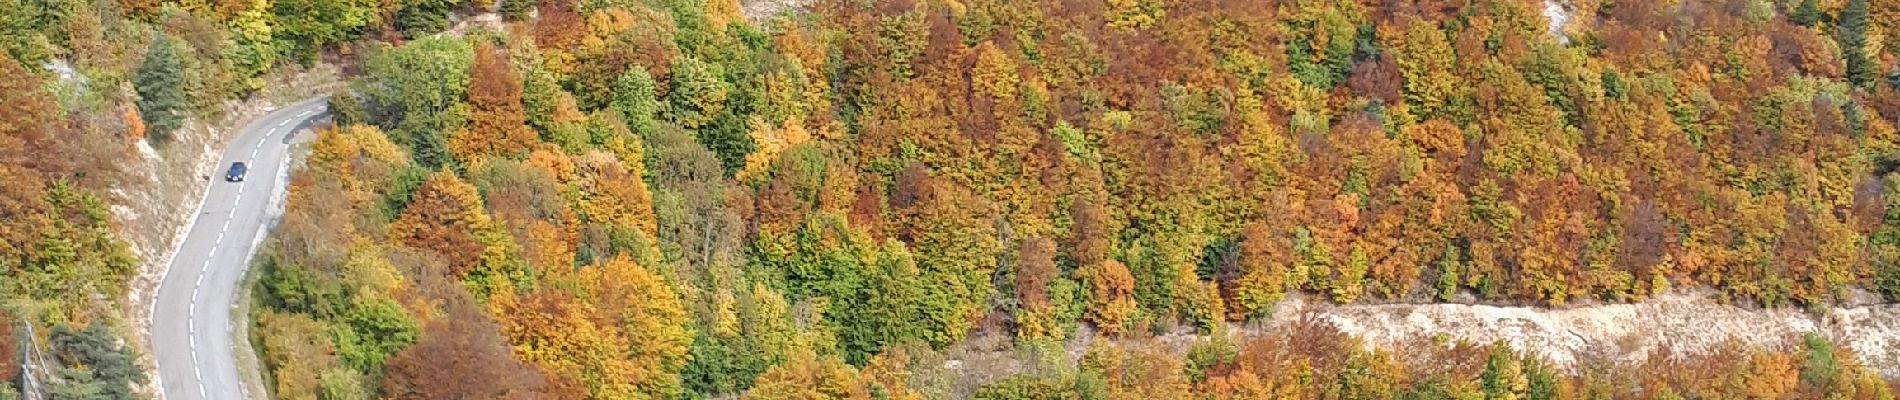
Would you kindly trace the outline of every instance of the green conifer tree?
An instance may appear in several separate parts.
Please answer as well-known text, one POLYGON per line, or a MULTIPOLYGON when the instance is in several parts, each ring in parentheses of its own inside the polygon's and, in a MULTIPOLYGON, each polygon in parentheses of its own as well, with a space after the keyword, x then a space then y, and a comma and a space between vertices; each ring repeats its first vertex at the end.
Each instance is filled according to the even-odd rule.
POLYGON ((1798 25, 1811 27, 1820 22, 1823 16, 1816 0, 1803 0, 1797 7, 1790 16, 1790 21, 1798 25))
POLYGON ((183 88, 183 70, 176 46, 167 38, 161 36, 151 44, 143 60, 136 68, 133 75, 134 88, 139 96, 137 103, 141 117, 152 137, 158 140, 166 140, 182 125, 187 101, 183 88))
POLYGON ((643 68, 635 66, 621 75, 615 82, 615 88, 610 105, 633 132, 645 134, 651 131, 656 113, 661 108, 655 93, 656 83, 650 74, 643 68))
POLYGON ((1839 13, 1835 30, 1836 36, 1845 57, 1848 80, 1856 86, 1867 87, 1873 83, 1876 77, 1876 61, 1866 53, 1866 35, 1869 11, 1867 0, 1850 0, 1846 7, 1839 13))

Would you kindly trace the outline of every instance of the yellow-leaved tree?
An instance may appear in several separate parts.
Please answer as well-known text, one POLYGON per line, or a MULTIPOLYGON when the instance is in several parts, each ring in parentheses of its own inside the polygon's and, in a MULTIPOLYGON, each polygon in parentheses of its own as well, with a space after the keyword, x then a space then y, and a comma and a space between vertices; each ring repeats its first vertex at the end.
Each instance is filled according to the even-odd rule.
POLYGON ((402 166, 409 164, 409 160, 400 147, 389 141, 388 136, 374 126, 361 125, 319 130, 317 139, 311 144, 311 152, 307 162, 310 171, 317 171, 337 179, 341 182, 352 205, 358 208, 367 208, 387 194, 389 181, 402 166))
POLYGON ((764 176, 780 153, 791 147, 810 141, 813 136, 802 126, 790 118, 775 126, 755 118, 747 135, 757 144, 758 148, 746 156, 743 167, 736 173, 736 178, 743 182, 751 182, 763 180, 764 176))
POLYGON ((624 372, 619 376, 644 393, 677 393, 681 384, 677 372, 686 365, 688 348, 693 336, 678 294, 656 274, 623 255, 595 267, 583 268, 578 275, 579 285, 583 298, 595 305, 596 320, 618 330, 627 338, 629 346, 625 357, 634 369, 624 372))
POLYGON ((786 362, 774 365, 758 377, 752 388, 741 398, 748 400, 848 399, 855 400, 885 399, 894 400, 922 400, 924 396, 908 386, 910 358, 901 347, 874 356, 860 372, 836 356, 819 356, 809 351, 800 352, 786 362))
POLYGON ((584 267, 573 273, 547 275, 538 290, 520 296, 498 291, 487 304, 520 359, 536 364, 559 380, 572 380, 586 385, 591 397, 618 399, 659 399, 681 394, 682 386, 678 373, 688 360, 687 349, 694 335, 678 295, 661 278, 624 255, 599 264, 584 267))
POLYGON ((580 157, 576 161, 579 177, 575 184, 579 195, 577 209, 584 220, 613 227, 634 229, 651 239, 657 237, 657 228, 652 206, 652 198, 645 181, 639 176, 630 172, 613 154, 605 152, 594 152, 580 157))
POLYGON ((628 375, 646 376, 636 362, 627 357, 630 342, 618 330, 603 324, 594 317, 600 312, 592 305, 569 293, 553 289, 549 285, 525 295, 518 296, 506 291, 499 291, 488 300, 487 307, 518 359, 534 364, 556 381, 573 381, 584 385, 591 396, 598 398, 641 398, 638 386, 628 379, 628 375))
POLYGON ((1108 333, 1121 333, 1128 329, 1137 308, 1134 297, 1134 278, 1125 265, 1118 261, 1110 259, 1093 265, 1085 266, 1076 273, 1086 283, 1088 290, 1088 303, 1086 316, 1101 330, 1108 333))

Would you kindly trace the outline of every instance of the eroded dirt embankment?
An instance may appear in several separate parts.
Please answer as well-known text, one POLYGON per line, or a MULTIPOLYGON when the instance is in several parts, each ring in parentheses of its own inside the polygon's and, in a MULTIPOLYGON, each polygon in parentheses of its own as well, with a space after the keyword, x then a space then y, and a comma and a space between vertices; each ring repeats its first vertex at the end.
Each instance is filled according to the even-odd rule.
POLYGON ((1443 334, 1449 338, 1484 343, 1502 341, 1517 349, 1538 352, 1561 366, 1570 367, 1580 360, 1595 359, 1635 362, 1664 347, 1678 354, 1698 354, 1707 352, 1732 339, 1751 346, 1788 349, 1806 332, 1816 332, 1859 355, 1864 363, 1888 377, 1900 376, 1900 305, 1887 304, 1829 308, 1813 310, 1790 308, 1763 309, 1743 307, 1713 299, 1706 293, 1681 293, 1659 296, 1639 303, 1594 305, 1565 308, 1508 307, 1462 304, 1336 305, 1297 297, 1283 302, 1273 315, 1273 324, 1293 323, 1306 318, 1317 318, 1379 346, 1390 346, 1402 342, 1443 334))
POLYGON ((742 13, 749 20, 756 22, 764 21, 784 10, 806 6, 814 0, 740 0, 742 13))
MULTIPOLYGON (((1759 309, 1716 300, 1710 291, 1686 291, 1657 296, 1637 303, 1580 305, 1558 308, 1446 303, 1420 304, 1335 304, 1297 293, 1277 305, 1270 319, 1228 325, 1222 333, 1234 338, 1273 333, 1277 328, 1316 321, 1324 322, 1365 340, 1368 346, 1391 350, 1440 338, 1486 344, 1500 341, 1519 350, 1537 353, 1566 369, 1602 360, 1628 366, 1654 354, 1697 355, 1712 353, 1731 340, 1748 347, 1791 350, 1806 332, 1815 332, 1828 338, 1840 348, 1851 349, 1865 365, 1890 378, 1900 378, 1900 304, 1863 304, 1814 310, 1795 308, 1759 309)), ((949 398, 969 397, 980 383, 1041 370, 1071 370, 1094 342, 1132 340, 1100 335, 1084 323, 1053 356, 1016 345, 1008 330, 984 329, 938 353, 921 355, 921 364, 938 366, 918 371, 918 386, 949 398)), ((1178 356, 1208 337, 1192 327, 1178 326, 1158 337, 1131 339, 1139 343, 1154 340, 1178 356)))

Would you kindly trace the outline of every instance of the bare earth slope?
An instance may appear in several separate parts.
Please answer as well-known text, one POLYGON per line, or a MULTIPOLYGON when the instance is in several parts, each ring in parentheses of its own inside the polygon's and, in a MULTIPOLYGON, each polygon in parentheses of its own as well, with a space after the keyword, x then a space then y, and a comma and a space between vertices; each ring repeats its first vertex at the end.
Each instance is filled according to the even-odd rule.
POLYGON ((761 21, 771 17, 786 9, 800 7, 810 4, 813 0, 740 0, 743 14, 747 19, 755 21, 761 21))
MULTIPOLYGON (((1566 369, 1592 361, 1636 362, 1665 348, 1677 355, 1706 354, 1731 339, 1746 345, 1790 350, 1805 332, 1816 332, 1858 355, 1864 364, 1890 378, 1900 378, 1900 305, 1860 305, 1813 311, 1796 308, 1763 309, 1744 307, 1713 299, 1709 291, 1664 294, 1638 303, 1582 305, 1563 308, 1498 306, 1473 304, 1363 304, 1341 305, 1296 294, 1279 304, 1269 320, 1229 325, 1224 331, 1230 338, 1266 333, 1278 327, 1317 319, 1366 340, 1368 345, 1390 349, 1439 337, 1476 343, 1503 342, 1515 348, 1539 353, 1566 369)), ((990 330, 973 333, 971 337, 922 362, 939 366, 923 372, 921 386, 951 398, 969 397, 980 383, 1061 364, 1071 368, 1096 340, 1122 340, 1099 335, 1084 325, 1063 346, 1059 363, 1036 351, 1015 346, 1012 334, 990 330)), ((1156 338, 1178 356, 1206 336, 1189 327, 1178 327, 1156 338)))
POLYGON ((1704 294, 1668 294, 1639 303, 1599 305, 1560 309, 1458 304, 1337 305, 1298 298, 1283 302, 1273 316, 1274 323, 1289 323, 1313 316, 1378 345, 1443 334, 1451 338, 1486 343, 1501 340, 1516 348, 1540 352, 1563 367, 1594 358, 1627 361, 1638 361, 1663 345, 1679 353, 1702 353, 1732 338, 1751 345, 1785 348, 1805 332, 1816 332, 1859 354, 1865 363, 1889 377, 1900 376, 1900 305, 1874 305, 1830 308, 1816 312, 1795 308, 1753 309, 1713 300, 1704 294))

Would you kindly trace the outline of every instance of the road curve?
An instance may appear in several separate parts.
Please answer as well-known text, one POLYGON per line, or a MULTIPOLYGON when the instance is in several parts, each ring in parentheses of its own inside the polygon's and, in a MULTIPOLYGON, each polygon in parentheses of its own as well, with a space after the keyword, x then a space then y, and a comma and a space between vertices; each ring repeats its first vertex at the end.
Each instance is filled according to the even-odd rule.
POLYGON ((279 212, 272 210, 272 201, 284 190, 289 138, 328 112, 322 98, 312 98, 278 109, 245 125, 228 143, 213 170, 199 172, 211 179, 196 213, 186 227, 186 236, 173 253, 151 314, 152 345, 157 365, 162 400, 231 399, 248 398, 238 372, 234 346, 245 341, 233 337, 232 324, 243 322, 231 316, 242 277, 256 246, 279 212), (243 182, 225 182, 225 172, 232 162, 244 162, 250 169, 243 182))

